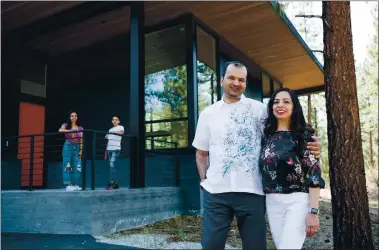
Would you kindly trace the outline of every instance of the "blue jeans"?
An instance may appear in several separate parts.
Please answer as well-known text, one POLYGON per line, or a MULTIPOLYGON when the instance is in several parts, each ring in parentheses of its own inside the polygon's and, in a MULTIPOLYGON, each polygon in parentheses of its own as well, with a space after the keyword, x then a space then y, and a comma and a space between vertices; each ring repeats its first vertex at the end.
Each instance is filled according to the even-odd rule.
POLYGON ((72 142, 66 140, 64 144, 62 153, 63 159, 63 184, 66 185, 79 185, 80 187, 81 179, 81 164, 79 158, 80 147, 80 143, 76 143, 72 142))
POLYGON ((110 180, 116 180, 116 166, 115 164, 118 159, 118 158, 120 154, 120 150, 108 150, 107 153, 108 153, 108 157, 110 164, 110 180))

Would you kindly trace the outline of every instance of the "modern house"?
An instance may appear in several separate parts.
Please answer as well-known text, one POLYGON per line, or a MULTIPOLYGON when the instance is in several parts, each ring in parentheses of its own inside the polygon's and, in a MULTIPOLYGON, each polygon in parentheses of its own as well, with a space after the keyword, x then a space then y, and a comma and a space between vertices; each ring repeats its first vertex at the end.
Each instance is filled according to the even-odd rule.
POLYGON ((2 166, 2 232, 79 233, 106 234, 168 218, 177 214, 196 213, 200 210, 199 181, 195 164, 195 151, 191 144, 194 137, 198 115, 203 109, 221 98, 220 78, 223 64, 231 59, 241 61, 248 66, 248 81, 246 96, 261 101, 270 96, 274 89, 283 86, 296 90, 300 95, 324 90, 323 68, 276 2, 157 2, 91 2, 43 1, 37 2, 1 2, 2 44, 1 104, 2 166), (64 136, 55 132, 68 117, 69 110, 75 110, 85 130, 84 137, 83 185, 86 191, 66 193, 62 190, 61 152, 64 136), (123 140, 123 151, 118 168, 122 189, 110 192, 103 189, 107 181, 108 162, 104 160, 104 136, 110 127, 112 115, 119 115, 127 133, 123 140))

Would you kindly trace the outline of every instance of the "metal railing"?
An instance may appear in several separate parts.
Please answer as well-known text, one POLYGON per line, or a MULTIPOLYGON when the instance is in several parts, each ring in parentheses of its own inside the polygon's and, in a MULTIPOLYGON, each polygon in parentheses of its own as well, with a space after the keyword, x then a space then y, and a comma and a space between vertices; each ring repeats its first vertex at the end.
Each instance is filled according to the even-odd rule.
MULTIPOLYGON (((5 137, 2 138, 2 163, 7 162, 21 161, 20 175, 21 179, 20 188, 27 188, 32 191, 35 188, 44 188, 45 186, 49 162, 62 162, 62 148, 66 140, 65 137, 66 134, 73 134, 78 131, 72 132, 61 132, 5 137)), ((82 139, 77 143, 82 149, 82 153, 80 158, 81 166, 81 178, 82 190, 86 189, 87 160, 91 161, 91 175, 90 182, 91 190, 95 190, 95 180, 96 160, 104 158, 107 143, 105 137, 106 134, 114 134, 109 132, 87 129, 80 131, 82 134, 82 139)), ((137 167, 135 163, 137 140, 136 136, 124 135, 117 135, 122 137, 121 144, 120 158, 130 158, 130 168, 137 167)), ((16 168, 11 166, 7 169, 14 172, 16 168)), ((13 178, 10 176, 3 176, 2 172, 2 178, 13 178)))
POLYGON ((158 140, 152 137, 149 137, 149 139, 146 139, 146 149, 149 150, 153 151, 155 150, 172 149, 178 149, 178 144, 177 142, 173 142, 162 140, 158 140), (158 142, 158 146, 156 146, 157 144, 158 142))

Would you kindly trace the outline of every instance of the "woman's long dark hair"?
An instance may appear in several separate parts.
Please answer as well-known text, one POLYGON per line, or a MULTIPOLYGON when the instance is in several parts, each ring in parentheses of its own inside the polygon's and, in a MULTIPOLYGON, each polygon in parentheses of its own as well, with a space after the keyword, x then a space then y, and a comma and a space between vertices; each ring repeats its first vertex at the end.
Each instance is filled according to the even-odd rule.
POLYGON ((81 126, 79 121, 79 117, 77 112, 75 111, 70 111, 69 113, 69 117, 67 123, 66 121, 67 125, 66 129, 69 130, 72 128, 71 118, 71 114, 74 113, 76 113, 78 118, 77 117, 76 124, 78 127, 81 126))
POLYGON ((277 94, 284 91, 289 93, 293 104, 293 110, 290 121, 290 129, 295 139, 298 143, 298 149, 303 148, 303 142, 304 140, 303 135, 306 130, 313 134, 314 130, 311 126, 306 123, 300 102, 298 97, 295 92, 287 88, 280 88, 275 90, 269 101, 268 106, 268 116, 265 123, 265 127, 264 132, 265 136, 269 136, 276 132, 277 128, 277 119, 274 115, 273 110, 274 101, 277 94))

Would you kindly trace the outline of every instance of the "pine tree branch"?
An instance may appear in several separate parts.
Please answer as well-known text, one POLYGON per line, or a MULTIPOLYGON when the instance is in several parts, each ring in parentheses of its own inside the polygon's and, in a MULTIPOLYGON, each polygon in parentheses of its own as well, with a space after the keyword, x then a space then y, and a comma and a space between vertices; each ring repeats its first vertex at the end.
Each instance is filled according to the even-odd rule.
POLYGON ((333 30, 330 25, 326 20, 327 19, 323 18, 323 21, 326 26, 330 31, 331 32, 333 32, 333 30))
POLYGON ((318 18, 322 19, 322 16, 320 15, 295 15, 295 17, 311 18, 318 18))

